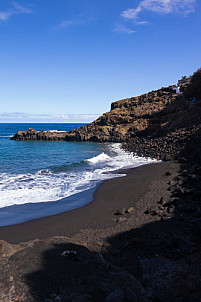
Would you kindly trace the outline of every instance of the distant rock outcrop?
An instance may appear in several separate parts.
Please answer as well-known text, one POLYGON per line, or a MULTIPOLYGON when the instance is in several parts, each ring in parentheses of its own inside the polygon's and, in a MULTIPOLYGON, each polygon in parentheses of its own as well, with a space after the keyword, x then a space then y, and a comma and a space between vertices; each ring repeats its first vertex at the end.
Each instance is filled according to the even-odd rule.
POLYGON ((17 133, 10 139, 13 140, 42 140, 61 141, 65 140, 66 134, 66 132, 64 131, 44 131, 42 130, 38 132, 32 128, 30 128, 26 131, 17 131, 17 133))

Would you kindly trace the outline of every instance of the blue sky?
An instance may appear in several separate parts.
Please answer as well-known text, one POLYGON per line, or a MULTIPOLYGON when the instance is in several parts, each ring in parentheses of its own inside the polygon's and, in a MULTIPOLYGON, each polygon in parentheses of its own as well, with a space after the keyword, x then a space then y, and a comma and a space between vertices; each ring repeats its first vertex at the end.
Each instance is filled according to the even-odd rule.
POLYGON ((138 95, 173 84, 184 75, 190 75, 201 66, 201 3, 197 0, 104 0, 100 1, 88 0, 20 0, 16 1, 0 0, 0 122, 90 122, 103 113, 110 110, 110 103, 121 99, 138 95))

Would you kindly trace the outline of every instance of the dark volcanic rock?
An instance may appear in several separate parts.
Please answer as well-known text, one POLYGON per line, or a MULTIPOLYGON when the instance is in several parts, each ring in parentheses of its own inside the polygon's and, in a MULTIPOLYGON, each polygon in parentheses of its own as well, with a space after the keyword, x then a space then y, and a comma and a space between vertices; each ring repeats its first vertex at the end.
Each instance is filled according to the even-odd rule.
POLYGON ((17 133, 10 139, 13 140, 47 140, 56 141, 65 140, 66 134, 66 132, 60 131, 42 131, 42 130, 38 132, 35 130, 31 128, 30 128, 26 131, 17 131, 17 133))
MULTIPOLYGON (((103 256, 96 252, 91 252, 86 248, 78 243, 74 244, 64 237, 57 237, 41 241, 37 240, 18 245, 18 251, 14 250, 12 255, 5 255, 1 259, 0 274, 1 272, 0 293, 0 301, 5 302, 17 301, 30 302, 59 301, 79 302, 126 301, 146 302, 146 299, 142 298, 139 300, 136 299, 136 294, 143 296, 143 290, 139 282, 130 274, 117 269, 115 265, 110 265, 103 256), (70 257, 65 257, 61 255, 66 251, 73 251, 79 254, 80 260, 76 261, 70 257), (118 285, 121 288, 125 287, 124 291, 118 289, 118 285), (133 296, 135 300, 128 299, 133 296)), ((12 244, 9 249, 17 249, 12 244)))
MULTIPOLYGON (((112 103, 110 112, 105 113, 93 122, 87 125, 68 132, 52 131, 40 131, 38 132, 31 128, 26 131, 19 131, 10 139, 21 140, 55 140, 78 141, 111 142, 124 142, 123 147, 127 150, 131 151, 137 155, 161 159, 161 160, 168 161, 173 159, 183 163, 188 161, 186 154, 182 153, 191 142, 191 138, 197 133, 201 133, 201 125, 200 121, 201 109, 201 99, 191 103, 191 101, 185 92, 191 83, 191 78, 183 80, 180 84, 183 92, 175 93, 175 86, 165 87, 140 96, 125 99, 112 103)), ((200 78, 196 76, 196 85, 200 78)), ((200 140, 200 134, 198 134, 198 140, 200 140)))

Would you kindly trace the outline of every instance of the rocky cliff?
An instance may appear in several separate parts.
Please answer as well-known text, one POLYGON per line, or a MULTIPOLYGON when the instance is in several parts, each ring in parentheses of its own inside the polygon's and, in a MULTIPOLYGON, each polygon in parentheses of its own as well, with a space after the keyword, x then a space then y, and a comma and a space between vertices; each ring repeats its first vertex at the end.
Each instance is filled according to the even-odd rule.
POLYGON ((141 131, 150 130, 147 132, 159 133, 164 125, 168 117, 165 118, 165 115, 171 113, 168 109, 163 115, 164 116, 159 118, 160 113, 172 103, 177 103, 177 107, 180 107, 181 96, 176 94, 174 86, 163 88, 137 97, 125 99, 112 103, 110 112, 105 113, 92 123, 74 130, 65 133, 46 131, 48 132, 40 131, 38 132, 31 128, 26 131, 18 131, 12 139, 19 140, 54 140, 81 141, 116 142, 122 142, 127 140, 135 135, 138 135, 141 131))
POLYGON ((161 126, 165 120, 159 119, 160 112, 170 104, 179 99, 173 87, 166 87, 140 96, 121 100, 111 104, 111 110, 98 118, 97 120, 90 124, 75 130, 70 131, 66 136, 66 140, 88 141, 111 142, 121 142, 129 140, 132 137, 148 129, 149 132, 157 133, 161 131, 161 126))
POLYGON ((157 114, 153 113, 149 119, 148 127, 138 133, 134 132, 135 133, 130 132, 130 137, 124 144, 124 148, 140 155, 155 157, 165 160, 172 159, 182 162, 188 159, 190 161, 201 161, 200 152, 199 152, 201 145, 201 69, 199 69, 189 78, 184 77, 177 82, 181 90, 177 95, 173 94, 169 97, 168 101, 157 114))
POLYGON ((186 119, 189 115, 189 110, 192 111, 192 104, 186 101, 181 94, 176 94, 174 86, 171 86, 136 97, 125 99, 112 103, 110 112, 105 113, 92 123, 69 132, 37 131, 31 128, 26 131, 19 131, 10 139, 21 140, 56 140, 79 141, 117 142, 124 142, 135 136, 139 136, 151 134, 152 136, 156 136, 185 125, 186 119))
POLYGON ((36 131, 30 128, 26 131, 18 131, 12 139, 19 140, 55 140, 78 141, 111 142, 124 142, 124 147, 140 155, 155 157, 162 159, 177 159, 194 133, 200 131, 201 127, 200 119, 201 113, 201 95, 200 91, 201 83, 201 68, 194 75, 188 78, 184 77, 178 82, 180 89, 179 93, 174 85, 144 94, 140 96, 124 99, 111 104, 111 110, 105 113, 92 123, 69 132, 36 131), (191 101, 195 97, 196 101, 191 101))

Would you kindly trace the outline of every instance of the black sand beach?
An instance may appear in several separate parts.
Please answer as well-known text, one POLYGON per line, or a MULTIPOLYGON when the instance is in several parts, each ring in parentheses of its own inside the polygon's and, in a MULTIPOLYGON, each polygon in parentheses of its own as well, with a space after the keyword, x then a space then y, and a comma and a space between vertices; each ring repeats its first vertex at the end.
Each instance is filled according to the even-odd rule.
MULTIPOLYGON (((162 212, 152 215, 145 213, 150 206, 158 208, 162 196, 165 203, 171 196, 168 183, 172 178, 177 176, 180 168, 179 164, 172 162, 166 162, 142 166, 128 171, 127 176, 108 180, 101 184, 94 196, 94 201, 82 208, 61 214, 43 218, 12 226, 0 227, 1 259, 1 301, 14 301, 9 298, 14 297, 16 301, 106 301, 107 296, 122 297, 121 301, 147 301, 145 293, 139 280, 140 276, 138 260, 142 257, 150 257, 151 262, 160 248, 160 240, 165 241, 176 229, 181 230, 181 226, 172 220, 173 215, 166 213, 162 219, 162 212), (14 287, 9 297, 7 291, 12 282, 14 287), (123 215, 115 215, 117 210, 123 211, 123 215), (127 208, 131 209, 131 213, 124 213, 127 208)), ((158 271, 164 270, 163 261, 159 264, 158 271)), ((165 244, 162 250, 166 250, 165 244)))
MULTIPOLYGON (((5 240, 11 243, 19 243, 23 241, 48 238, 54 236, 70 236, 84 229, 107 229, 111 227, 116 228, 117 224, 115 220, 118 217, 113 214, 119 209, 132 207, 136 208, 138 206, 142 211, 146 209, 146 204, 139 205, 139 201, 146 193, 150 185, 153 181, 160 180, 165 172, 169 169, 169 163, 158 163, 146 165, 127 171, 127 176, 108 180, 101 184, 95 193, 93 202, 81 208, 71 211, 59 214, 30 221, 12 226, 0 227, 0 239, 5 240)), ((152 188, 157 192, 158 188, 152 188)), ((143 220, 147 217, 145 214, 143 220)))
POLYGON ((0 228, 0 274, 1 278, 0 289, 0 300, 4 302, 17 301, 42 302, 42 301, 103 302, 119 301, 124 302, 172 301, 181 302, 190 301, 197 302, 201 296, 200 288, 200 272, 199 265, 201 258, 199 239, 200 220, 197 214, 190 216, 182 210, 185 200, 180 204, 182 196, 187 197, 186 202, 194 195, 188 191, 184 194, 182 186, 184 181, 182 165, 172 161, 140 166, 128 172, 127 176, 109 180, 101 184, 94 196, 94 201, 82 208, 68 212, 31 221, 17 225, 0 228), (130 213, 125 213, 126 209, 130 209, 130 213))

